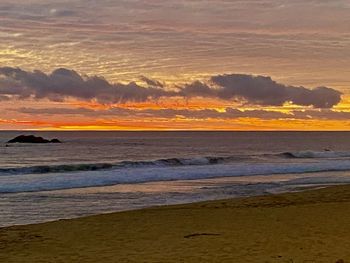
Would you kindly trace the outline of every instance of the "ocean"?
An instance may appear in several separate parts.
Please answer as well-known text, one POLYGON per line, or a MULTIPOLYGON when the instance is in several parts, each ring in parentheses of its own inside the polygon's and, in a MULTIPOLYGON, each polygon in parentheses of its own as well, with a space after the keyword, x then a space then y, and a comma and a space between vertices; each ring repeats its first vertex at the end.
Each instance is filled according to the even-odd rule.
POLYGON ((154 206, 185 203, 209 200, 277 193, 303 190, 312 187, 323 187, 329 185, 350 183, 350 132, 36 132, 2 131, 0 137, 0 226, 36 223, 54 220, 154 206), (6 142, 20 134, 31 134, 49 139, 57 138, 64 143, 58 144, 13 144, 6 146, 6 142))

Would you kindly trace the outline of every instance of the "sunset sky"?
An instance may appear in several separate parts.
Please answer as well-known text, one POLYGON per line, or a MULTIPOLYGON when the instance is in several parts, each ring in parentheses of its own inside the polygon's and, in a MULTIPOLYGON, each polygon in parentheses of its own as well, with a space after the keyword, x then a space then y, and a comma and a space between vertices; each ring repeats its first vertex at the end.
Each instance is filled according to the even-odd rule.
POLYGON ((0 0, 0 129, 79 130, 304 130, 350 130, 350 0, 340 0, 136 0, 0 0))

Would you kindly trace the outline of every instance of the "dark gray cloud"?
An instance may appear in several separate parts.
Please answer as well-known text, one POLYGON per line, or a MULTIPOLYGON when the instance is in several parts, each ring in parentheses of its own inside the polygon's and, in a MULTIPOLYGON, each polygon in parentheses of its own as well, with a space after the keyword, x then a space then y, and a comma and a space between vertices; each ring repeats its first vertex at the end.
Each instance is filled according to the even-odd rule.
POLYGON ((0 70, 0 96, 10 96, 21 99, 30 98, 41 99, 45 98, 54 101, 63 101, 68 98, 74 98, 87 101, 95 101, 105 104, 111 104, 124 103, 129 101, 138 102, 143 102, 149 100, 154 100, 163 97, 182 97, 186 98, 197 97, 207 97, 220 99, 228 101, 237 101, 244 104, 267 106, 281 106, 287 102, 303 106, 312 106, 315 108, 331 108, 336 105, 341 101, 341 93, 334 89, 326 87, 319 87, 312 89, 301 87, 283 85, 274 81, 269 77, 237 74, 221 75, 213 76, 208 83, 197 81, 181 86, 177 86, 176 90, 167 89, 161 82, 144 77, 140 77, 146 86, 140 85, 133 82, 127 84, 119 83, 110 83, 102 77, 94 76, 83 76, 72 70, 62 68, 54 70, 50 75, 37 70, 32 72, 22 70, 21 68, 3 67, 0 70))
POLYGON ((53 101, 62 101, 69 97, 85 100, 95 100, 101 103, 123 103, 128 101, 141 102, 150 99, 156 99, 163 96, 169 96, 173 92, 168 92, 162 89, 154 87, 142 87, 133 82, 126 84, 119 83, 111 84, 103 78, 95 76, 89 77, 80 75, 75 71, 62 68, 57 69, 50 74, 46 74, 40 71, 36 70, 32 72, 26 71, 19 68, 5 67, 0 68, 0 95, 11 95, 20 98, 28 98, 32 97, 38 99, 46 98, 53 101))
POLYGON ((293 115, 295 119, 316 119, 329 120, 348 121, 350 118, 350 112, 348 111, 337 111, 329 109, 323 109, 321 110, 310 110, 302 111, 300 110, 291 112, 293 115))
POLYGON ((158 87, 163 88, 164 86, 164 84, 159 81, 145 77, 146 76, 141 76, 140 79, 141 80, 144 82, 148 85, 154 87, 158 87))
POLYGON ((33 115, 79 115, 91 117, 112 118, 122 117, 161 118, 165 118, 169 119, 177 117, 181 117, 189 119, 231 119, 251 117, 251 118, 274 119, 279 119, 294 118, 294 115, 279 112, 262 110, 250 110, 244 111, 233 108, 226 108, 225 112, 220 112, 213 109, 194 110, 182 109, 152 109, 136 110, 121 108, 115 108, 100 110, 96 110, 84 108, 46 108, 44 109, 23 107, 15 110, 17 112, 33 115))
POLYGON ((79 107, 80 108, 64 108, 60 107, 56 108, 36 108, 22 107, 18 109, 8 109, 8 110, 26 114, 35 115, 90 115, 97 111, 91 109, 79 107))
POLYGON ((199 81, 194 81, 193 83, 184 85, 184 87, 179 87, 180 91, 179 94, 184 97, 198 97, 196 96, 205 97, 217 97, 218 95, 218 90, 213 89, 206 84, 199 81))
POLYGON ((312 106, 316 108, 331 108, 336 105, 341 101, 341 92, 327 87, 319 87, 312 89, 308 89, 304 87, 287 86, 274 81, 269 77, 238 74, 231 74, 227 75, 219 75, 211 77, 211 82, 218 87, 216 89, 212 88, 207 84, 197 81, 190 84, 181 89, 182 96, 198 96, 219 98, 225 100, 239 100, 244 101, 248 104, 270 106, 282 106, 284 103, 289 102, 303 106, 312 106))
POLYGON ((117 107, 108 109, 98 110, 83 108, 34 108, 22 107, 18 109, 7 109, 10 111, 14 111, 30 115, 46 115, 50 116, 57 115, 77 115, 95 118, 96 117, 109 119, 112 118, 124 117, 128 118, 132 117, 145 118, 166 118, 168 119, 181 117, 188 119, 197 119, 201 120, 212 119, 221 119, 225 120, 241 118, 256 118, 266 120, 274 120, 278 119, 291 120, 291 119, 306 120, 316 119, 319 120, 336 120, 338 121, 350 119, 350 112, 342 111, 337 111, 328 109, 318 110, 296 110, 286 113, 276 111, 260 110, 242 110, 230 107, 227 108, 222 112, 212 109, 195 110, 181 109, 149 109, 137 110, 121 108, 117 107))

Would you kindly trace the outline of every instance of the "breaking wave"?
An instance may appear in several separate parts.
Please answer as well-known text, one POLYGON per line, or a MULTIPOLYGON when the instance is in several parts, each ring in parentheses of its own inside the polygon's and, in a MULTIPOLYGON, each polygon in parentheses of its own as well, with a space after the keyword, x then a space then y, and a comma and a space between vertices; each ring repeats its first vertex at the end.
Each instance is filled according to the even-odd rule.
POLYGON ((282 154, 283 156, 293 158, 350 158, 350 152, 337 152, 326 150, 324 151, 306 151, 290 152, 286 152, 282 154))
POLYGON ((84 171, 90 171, 103 170, 123 168, 152 167, 166 167, 179 166, 202 165, 210 165, 227 163, 241 160, 249 158, 247 157, 241 157, 232 156, 228 157, 209 157, 187 158, 174 158, 162 159, 151 161, 125 161, 114 163, 97 163, 73 164, 33 166, 26 167, 6 168, 0 168, 0 174, 32 174, 55 173, 73 172, 84 171))
MULTIPOLYGON (((240 162, 212 165, 206 165, 188 166, 190 165, 157 167, 151 166, 140 169, 130 168, 95 171, 69 172, 58 174, 19 174, 15 176, 9 175, 1 176, 0 193, 32 192, 89 187, 95 187, 122 184, 127 184, 142 183, 159 181, 192 180, 225 177, 233 177, 252 176, 256 175, 263 176, 269 176, 274 174, 285 175, 291 174, 312 173, 336 171, 350 171, 350 162, 347 160, 331 160, 323 162, 309 162, 253 163, 240 162)), ((327 177, 332 178, 328 173, 327 177)), ((315 176, 316 180, 320 176, 315 176)))
POLYGON ((324 159, 326 158, 331 159, 337 159, 350 158, 350 152, 317 151, 299 151, 295 152, 287 152, 279 154, 246 155, 241 155, 221 157, 213 156, 207 157, 185 158, 171 158, 146 161, 124 161, 112 163, 91 163, 73 164, 51 165, 21 167, 5 168, 0 168, 0 175, 27 174, 63 173, 68 172, 92 171, 117 169, 126 168, 157 167, 193 166, 214 165, 221 164, 225 164, 254 161, 263 159, 267 162, 272 158, 281 158, 286 159, 290 158, 301 159, 317 159, 315 158, 324 159))

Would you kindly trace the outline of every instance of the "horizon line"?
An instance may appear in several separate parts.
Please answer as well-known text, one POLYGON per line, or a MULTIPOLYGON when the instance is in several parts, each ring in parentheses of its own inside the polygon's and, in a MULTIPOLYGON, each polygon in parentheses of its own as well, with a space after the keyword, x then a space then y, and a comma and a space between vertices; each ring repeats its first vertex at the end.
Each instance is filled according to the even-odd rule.
POLYGON ((54 130, 56 129, 48 130, 34 130, 28 129, 30 130, 24 129, 4 130, 0 129, 0 132, 350 132, 350 128, 349 130, 181 130, 177 129, 173 130, 169 129, 170 130, 83 130, 54 130))

